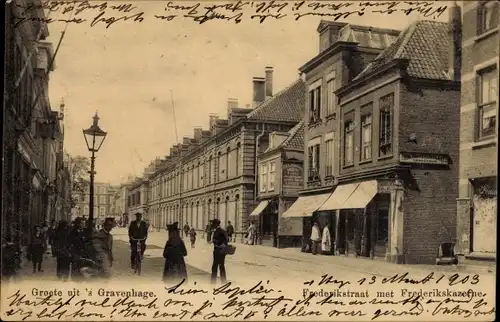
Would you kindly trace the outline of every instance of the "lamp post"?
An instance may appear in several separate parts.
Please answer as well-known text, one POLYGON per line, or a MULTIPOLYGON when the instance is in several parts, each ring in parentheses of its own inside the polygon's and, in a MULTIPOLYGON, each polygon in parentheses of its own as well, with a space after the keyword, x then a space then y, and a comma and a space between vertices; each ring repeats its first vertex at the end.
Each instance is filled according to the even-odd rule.
POLYGON ((83 130, 84 137, 89 151, 91 152, 91 167, 89 173, 90 173, 89 204, 89 217, 87 222, 89 231, 91 232, 93 228, 94 214, 94 177, 96 172, 94 171, 95 161, 95 153, 98 152, 104 141, 106 137, 107 133, 101 129, 98 125, 99 118, 96 111, 96 113, 93 118, 93 122, 92 126, 87 129, 83 130))

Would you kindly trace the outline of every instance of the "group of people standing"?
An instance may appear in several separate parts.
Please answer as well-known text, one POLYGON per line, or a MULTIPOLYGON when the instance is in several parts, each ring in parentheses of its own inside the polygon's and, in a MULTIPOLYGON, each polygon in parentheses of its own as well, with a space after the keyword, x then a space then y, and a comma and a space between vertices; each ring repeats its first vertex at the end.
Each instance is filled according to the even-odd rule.
POLYGON ((325 225, 322 232, 320 230, 319 223, 315 220, 311 228, 310 245, 306 245, 310 248, 311 253, 314 255, 318 254, 331 255, 333 247, 332 242, 329 226, 328 224, 325 225))
POLYGON ((51 225, 37 225, 34 227, 27 253, 28 260, 32 261, 33 273, 35 274, 43 271, 42 267, 45 253, 50 253, 56 260, 56 274, 58 278, 65 281, 69 279, 71 271, 71 279, 75 281, 81 279, 82 275, 81 270, 81 258, 95 258, 103 269, 103 275, 109 274, 109 268, 112 264, 112 237, 109 233, 114 226, 114 218, 109 218, 105 220, 100 230, 94 229, 90 230, 86 228, 86 222, 83 217, 78 217, 70 224, 67 220, 62 220, 58 222, 52 221, 51 225))

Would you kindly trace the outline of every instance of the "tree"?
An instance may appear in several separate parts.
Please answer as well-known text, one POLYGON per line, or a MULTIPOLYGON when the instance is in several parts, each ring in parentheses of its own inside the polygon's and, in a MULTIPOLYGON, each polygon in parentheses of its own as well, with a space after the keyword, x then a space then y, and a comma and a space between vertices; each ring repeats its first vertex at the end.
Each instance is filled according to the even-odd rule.
POLYGON ((66 157, 68 161, 68 169, 70 174, 71 186, 71 208, 74 208, 76 205, 75 194, 84 194, 89 184, 89 179, 90 161, 87 157, 79 156, 72 156, 66 153, 66 157))

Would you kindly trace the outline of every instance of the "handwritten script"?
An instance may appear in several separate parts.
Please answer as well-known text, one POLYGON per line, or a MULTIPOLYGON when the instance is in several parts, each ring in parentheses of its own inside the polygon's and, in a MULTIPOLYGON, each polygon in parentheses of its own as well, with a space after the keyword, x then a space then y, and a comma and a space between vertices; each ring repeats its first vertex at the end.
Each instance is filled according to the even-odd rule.
POLYGON ((220 286, 203 287, 182 282, 176 284, 146 288, 142 284, 139 289, 120 286, 106 286, 67 288, 66 284, 50 288, 27 286, 2 292, 2 316, 10 320, 33 320, 38 319, 65 320, 69 319, 98 321, 103 320, 137 319, 144 320, 168 319, 175 320, 209 320, 232 319, 237 320, 258 319, 286 320, 291 318, 346 319, 357 317, 369 320, 385 320, 398 317, 415 316, 423 318, 431 316, 443 319, 450 316, 459 317, 477 317, 488 320, 495 315, 494 296, 474 287, 480 282, 479 275, 449 275, 432 273, 423 278, 415 278, 406 272, 390 277, 369 276, 360 280, 343 280, 327 274, 301 283, 289 283, 287 288, 281 288, 269 281, 260 281, 247 286, 237 285, 230 282, 220 286))
POLYGON ((14 6, 14 25, 18 26, 29 21, 44 21, 48 23, 63 23, 86 24, 92 27, 100 27, 109 28, 121 23, 142 23, 152 21, 160 21, 166 23, 183 19, 200 25, 212 22, 239 24, 246 21, 252 21, 260 24, 274 20, 289 20, 298 21, 311 17, 319 17, 335 21, 346 19, 350 17, 361 16, 368 19, 377 15, 393 15, 402 14, 408 16, 414 14, 418 14, 427 19, 433 19, 438 18, 445 13, 447 7, 439 2, 427 1, 359 1, 354 2, 320 1, 273 1, 238 1, 221 3, 213 2, 207 2, 165 1, 161 8, 153 10, 148 6, 141 4, 145 8, 140 8, 140 2, 130 3, 83 1, 44 1, 40 4, 31 4, 21 5, 14 2, 9 3, 14 6), (38 9, 43 9, 48 13, 44 18, 35 14, 38 9))

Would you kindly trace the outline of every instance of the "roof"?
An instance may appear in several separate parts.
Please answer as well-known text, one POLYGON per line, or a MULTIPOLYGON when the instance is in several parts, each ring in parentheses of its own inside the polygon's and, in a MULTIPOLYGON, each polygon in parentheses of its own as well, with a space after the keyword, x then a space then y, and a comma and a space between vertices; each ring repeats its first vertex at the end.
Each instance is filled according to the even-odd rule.
POLYGON ((283 148, 298 149, 302 150, 304 147, 304 121, 301 121, 293 128, 289 131, 289 136, 277 147, 279 148, 283 148))
POLYGON ((451 78, 448 72, 448 50, 450 40, 448 34, 448 24, 444 22, 439 22, 427 20, 416 21, 401 33, 393 44, 385 50, 358 75, 353 81, 357 80, 391 62, 398 59, 405 59, 409 61, 409 65, 407 69, 409 76, 417 78, 440 80, 450 80, 451 78))
POLYGON ((305 101, 306 87, 304 82, 300 79, 289 86, 271 97, 256 107, 254 110, 247 114, 247 119, 255 120, 278 121, 300 122, 303 118, 305 107, 305 101))

